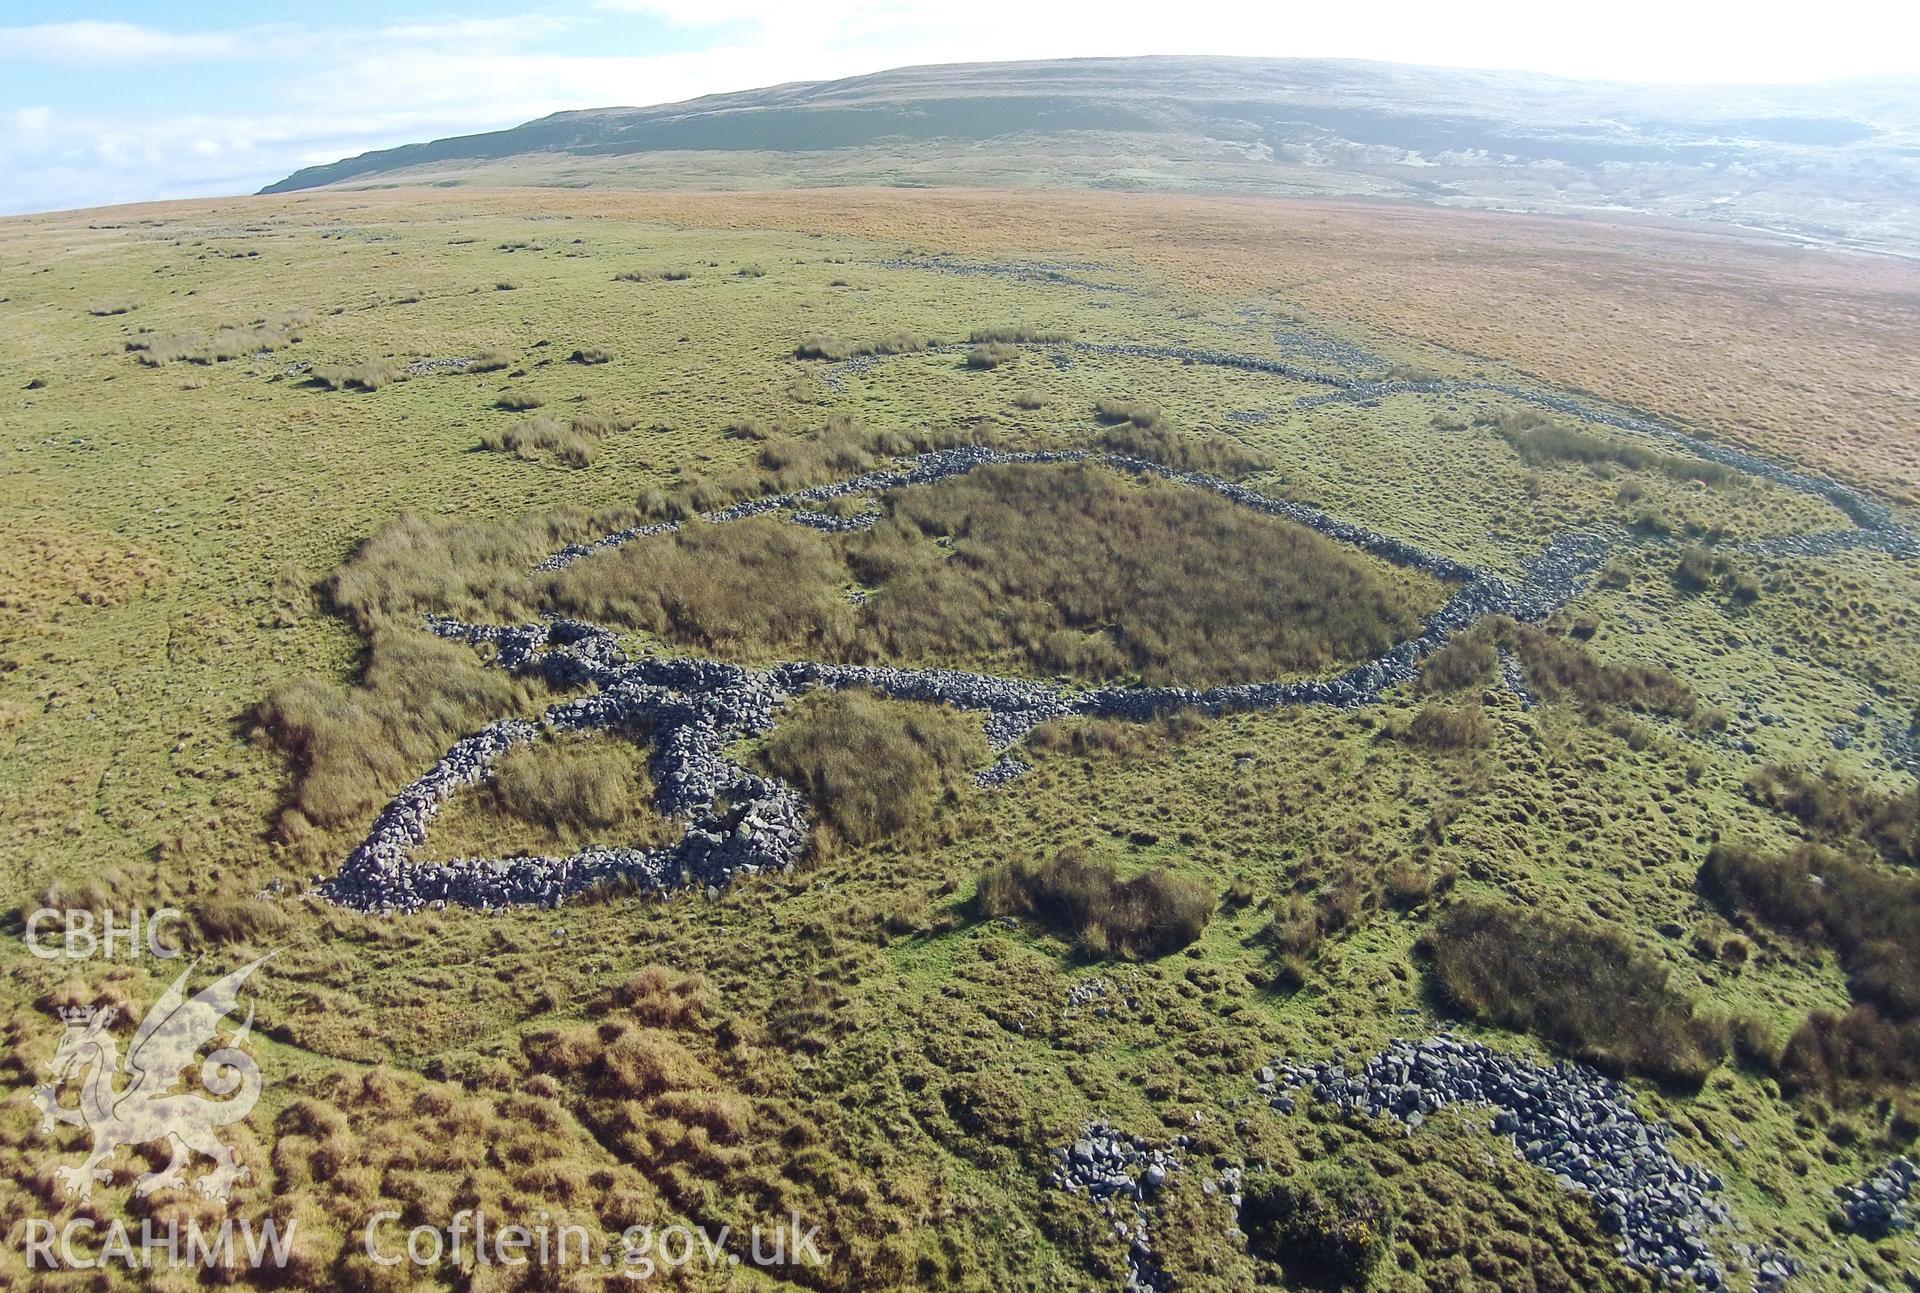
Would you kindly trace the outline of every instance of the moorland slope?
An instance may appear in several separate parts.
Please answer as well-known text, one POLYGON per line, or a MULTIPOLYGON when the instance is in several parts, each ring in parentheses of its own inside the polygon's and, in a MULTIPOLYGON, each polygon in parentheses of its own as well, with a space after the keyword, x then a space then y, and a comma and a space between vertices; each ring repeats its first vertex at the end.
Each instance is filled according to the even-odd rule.
POLYGON ((716 189, 864 185, 1087 188, 1283 195, 1339 195, 1533 211, 1651 214, 1767 230, 1810 242, 1913 252, 1920 244, 1920 180, 1912 151, 1920 141, 1920 96, 1900 82, 1696 89, 1575 81, 1517 72, 1454 70, 1341 60, 1145 57, 909 67, 835 81, 781 85, 662 105, 562 112, 506 130, 417 143, 304 169, 264 190, 269 195, 324 186, 448 185, 716 189))
POLYGON ((292 1269, 221 1271, 237 1288, 596 1287, 598 1271, 376 1267, 363 1243, 369 1216, 551 1215, 609 1244, 632 1223, 816 1223, 827 1264, 738 1275, 753 1288, 1242 1289, 1345 1279, 1391 1290, 1756 1288, 1893 1286, 1920 1258, 1894 1207, 1920 1127, 1920 933, 1920 564, 1915 561, 1915 276, 1903 264, 1704 232, 1363 204, 1081 193, 844 191, 690 195, 453 188, 311 193, 25 218, 0 223, 0 894, 1 1280, 52 1291, 132 1285, 133 1274, 21 1269, 30 1219, 297 1216, 292 1269), (204 978, 276 951, 247 984, 261 1103, 226 1133, 250 1174, 227 1204, 135 1186, 165 1155, 119 1154, 84 1202, 62 1190, 87 1141, 33 1107, 74 1007, 110 1007, 121 1047, 178 962, 35 959, 19 935, 38 906, 172 908, 204 978))

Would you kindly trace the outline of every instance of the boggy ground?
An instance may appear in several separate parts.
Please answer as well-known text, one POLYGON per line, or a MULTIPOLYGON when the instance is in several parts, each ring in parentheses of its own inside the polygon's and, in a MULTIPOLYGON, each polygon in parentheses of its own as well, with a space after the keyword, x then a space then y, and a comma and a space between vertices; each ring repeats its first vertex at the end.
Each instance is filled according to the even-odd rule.
MULTIPOLYGON (((1744 545, 1851 524, 1823 499, 1743 477, 1699 483, 1614 454, 1528 460, 1501 419, 1526 407, 1489 389, 1300 406, 1325 388, 1267 373, 1040 345, 983 368, 953 350, 913 350, 873 363, 795 358, 809 335, 869 343, 1003 328, 1226 351, 1386 377, 1398 367, 1521 385, 1545 375, 1823 465, 1898 497, 1899 372, 1898 271, 1679 234, 1321 207, 861 194, 720 200, 361 195, 9 222, 0 245, 0 442, 7 452, 0 698, 6 901, 185 907, 207 970, 284 948, 254 979, 263 1102, 234 1135, 253 1174, 234 1210, 301 1217, 295 1287, 405 1287, 358 1247, 368 1212, 545 1209, 607 1232, 633 1220, 819 1221, 828 1268, 787 1274, 805 1287, 1116 1287, 1129 1247, 1084 1198, 1047 1187, 1055 1153, 1095 1118, 1163 1145, 1191 1141, 1154 1218, 1154 1249, 1181 1288, 1246 1288, 1262 1273, 1210 1180, 1264 1160, 1284 1176, 1328 1160, 1390 1183, 1398 1213, 1377 1279, 1393 1288, 1642 1287, 1591 1207, 1457 1110, 1418 1130, 1258 1099, 1257 1071, 1276 1057, 1356 1056, 1445 1026, 1527 1056, 1550 1048, 1442 1002, 1418 943, 1450 905, 1486 899, 1557 916, 1622 938, 1698 1016, 1737 1016, 1762 1051, 1853 998, 1840 950, 1699 892, 1699 870, 1716 841, 1778 855, 1807 838, 1858 852, 1865 843, 1766 805, 1746 784, 1766 764, 1837 765, 1881 794, 1912 785, 1895 764, 1916 707, 1913 562, 1871 548, 1791 561, 1744 545), (991 793, 933 767, 924 817, 846 835, 796 874, 663 901, 619 897, 553 911, 359 918, 308 895, 380 804, 458 734, 559 700, 413 628, 417 588, 323 581, 390 523, 435 596, 484 620, 490 589, 561 545, 642 520, 647 496, 756 470, 767 443, 808 443, 835 412, 925 442, 1098 446, 1100 400, 1153 405, 1172 445, 1223 435, 1262 461, 1247 482, 1469 564, 1512 573, 1558 532, 1615 527, 1640 535, 1546 631, 1599 665, 1666 667, 1695 698, 1691 719, 1571 665, 1531 707, 1495 663, 1354 713, 1321 707, 1123 726, 1077 718, 1028 739, 1033 773, 991 793), (1217 895, 1195 940, 1167 956, 1105 960, 1053 914, 982 921, 972 901, 982 875, 1013 858, 1044 865, 1072 847, 1122 882, 1159 868, 1217 895), (312 796, 259 705, 294 686, 358 771, 312 796), (488 435, 545 413, 592 442, 588 455, 487 452, 488 435), (1779 288, 1779 328, 1752 333, 1736 300, 1779 288), (1737 332, 1766 354, 1737 381, 1722 343, 1737 332), (1816 304, 1844 299, 1853 313, 1815 338, 1816 304), (142 363, 148 336, 184 337, 167 363, 142 363), (1575 260, 1598 276, 1576 296, 1555 273, 1575 260), (1653 253, 1682 257, 1686 275, 1646 270, 1653 253), (1142 247, 1144 221, 1182 234, 1142 247)), ((1673 1154, 1721 1175, 1734 1228, 1711 1237, 1738 1286, 1741 1242, 1788 1250, 1809 1289, 1890 1280, 1916 1260, 1911 1236, 1869 1240, 1830 1227, 1831 1192, 1913 1144, 1912 1086, 1791 1094, 1774 1059, 1726 1050, 1696 1087, 1627 1079, 1641 1113, 1673 1122, 1673 1154)), ((51 1177, 79 1146, 40 1135, 25 1093, 58 1038, 55 1004, 153 1001, 175 965, 38 962, 9 938, 0 1195, 14 1277, 27 1217, 76 1214, 51 1177)), ((132 1202, 130 1153, 91 1207, 102 1215, 212 1213, 187 1193, 132 1202)), ((37 1274, 35 1287, 79 1287, 93 1276, 37 1274)))

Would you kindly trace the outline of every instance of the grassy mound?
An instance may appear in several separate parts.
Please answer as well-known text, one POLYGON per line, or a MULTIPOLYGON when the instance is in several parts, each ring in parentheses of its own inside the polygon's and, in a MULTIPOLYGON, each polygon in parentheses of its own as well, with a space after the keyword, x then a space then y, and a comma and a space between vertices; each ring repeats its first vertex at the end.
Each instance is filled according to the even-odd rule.
POLYGON ((1501 903, 1471 900, 1447 908, 1425 939, 1438 990, 1453 1007, 1484 1021, 1531 1032, 1610 1072, 1632 1072, 1686 1084, 1699 1084, 1724 1055, 1725 1045, 1707 1021, 1696 1019, 1691 1001, 1668 985, 1669 970, 1614 931, 1540 915, 1501 903))
POLYGON ((863 844, 882 840, 911 841, 924 835, 939 805, 966 786, 968 773, 986 760, 985 741, 972 719, 941 707, 889 700, 864 692, 832 692, 809 697, 794 707, 769 736, 759 754, 763 767, 801 790, 827 844, 863 844))
POLYGON ((906 490, 856 566, 880 589, 868 605, 869 624, 889 656, 905 659, 986 659, 1031 672, 1103 679, 1134 675, 1148 682, 1199 685, 1324 671, 1378 653, 1416 630, 1422 613, 1438 602, 1438 585, 1339 547, 1309 530, 1246 510, 1206 492, 1162 481, 1132 482, 1103 467, 992 467, 932 488, 906 490))
POLYGON ((855 615, 841 591, 849 578, 840 552, 830 537, 771 515, 717 525, 695 521, 673 535, 627 545, 569 568, 551 587, 550 606, 566 614, 636 628, 706 651, 742 655, 802 651, 841 656, 853 643, 855 615))
POLYGON ((606 737, 593 736, 531 745, 506 752, 495 765, 493 779, 451 801, 434 824, 427 847, 430 858, 568 854, 594 843, 652 847, 672 842, 681 830, 653 809, 654 789, 647 767, 647 751, 637 745, 606 737))
POLYGON ((1072 940, 1084 954, 1131 959, 1160 956, 1189 945, 1204 931, 1215 905, 1215 893, 1203 882, 1159 867, 1123 880, 1112 862, 1096 862, 1071 846, 1047 862, 1031 865, 1018 860, 991 868, 981 876, 977 902, 982 915, 1034 918, 1053 932, 1072 940))
POLYGON ((1700 890, 1730 912, 1835 951, 1847 974, 1855 1007, 1842 1017, 1814 1011, 1794 1034, 1779 1062, 1783 1083, 1790 1089, 1836 1095, 1861 1088, 1870 1093, 1893 1092, 1920 1079, 1920 929, 1920 880, 1813 845, 1774 856, 1737 846, 1720 845, 1710 853, 1699 874, 1700 890))
POLYGON ((1600 660, 1576 637, 1565 637, 1538 625, 1518 623, 1504 616, 1493 616, 1456 637, 1427 660, 1422 670, 1421 689, 1428 692, 1453 693, 1475 688, 1492 679, 1501 649, 1517 656, 1528 686, 1546 700, 1573 703, 1591 712, 1617 707, 1648 713, 1683 716, 1693 713, 1697 700, 1688 685, 1663 666, 1637 661, 1618 665, 1600 660))
POLYGON ((317 679, 300 679, 277 688, 254 712, 256 727, 288 755, 294 775, 291 797, 276 823, 277 836, 288 843, 304 840, 314 828, 329 829, 364 821, 393 793, 417 776, 455 740, 500 717, 534 710, 542 688, 483 666, 470 649, 413 630, 383 627, 373 632, 368 663, 358 683, 347 687, 317 679))
POLYGON ((1329 671, 1380 652, 1411 633, 1441 598, 1440 584, 1341 547, 1301 527, 1244 509, 1203 491, 1160 480, 1136 481, 1096 465, 997 466, 895 496, 890 517, 865 535, 827 536, 769 517, 687 530, 578 563, 552 584, 550 605, 563 612, 640 628, 689 645, 748 656, 806 652, 840 660, 935 664, 1105 681, 1134 677, 1150 682, 1204 685, 1329 671), (843 594, 856 583, 875 591, 856 609, 843 594))

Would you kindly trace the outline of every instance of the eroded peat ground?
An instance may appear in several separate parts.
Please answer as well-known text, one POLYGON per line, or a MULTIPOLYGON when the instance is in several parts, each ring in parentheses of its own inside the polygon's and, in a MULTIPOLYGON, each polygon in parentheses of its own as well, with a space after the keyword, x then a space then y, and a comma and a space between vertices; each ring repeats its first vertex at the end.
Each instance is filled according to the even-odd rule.
MULTIPOLYGON (((8 375, 0 712, 9 905, 180 906, 193 952, 225 966, 282 948, 258 973, 254 1045, 269 1085, 239 1144, 253 1175, 229 1207, 301 1216, 297 1287, 399 1288, 359 1243, 370 1212, 537 1208, 610 1236, 635 1220, 752 1226, 795 1212, 818 1225, 828 1264, 772 1277, 811 1287, 1238 1288, 1364 1272, 1382 1288, 1635 1288, 1660 1280, 1837 1289, 1911 1268, 1915 1240, 1836 1188, 1892 1181, 1915 1133, 1911 968, 1888 951, 1912 932, 1920 581, 1896 448, 1849 476, 1838 451, 1888 420, 1885 389, 1857 426, 1834 388, 1805 395, 1834 421, 1728 435, 1740 399, 1555 382, 1574 362, 1549 319, 1530 368, 1520 319, 1494 328, 1500 360, 1391 327, 1349 286, 1345 318, 1323 311, 1352 242, 1223 241, 1222 264, 1285 258, 1299 291, 1206 273, 1125 239, 1119 215, 1056 238, 888 237, 875 212, 935 231, 948 217, 889 196, 822 220, 806 195, 720 219, 710 202, 349 197, 12 222, 0 247, 0 370, 8 375)), ((11 940, 1 1190, 10 1228, 65 1201, 26 1093, 58 1040, 55 1005, 150 1002, 173 967, 34 961, 11 940)), ((88 1207, 136 1215, 127 1160, 88 1207)))

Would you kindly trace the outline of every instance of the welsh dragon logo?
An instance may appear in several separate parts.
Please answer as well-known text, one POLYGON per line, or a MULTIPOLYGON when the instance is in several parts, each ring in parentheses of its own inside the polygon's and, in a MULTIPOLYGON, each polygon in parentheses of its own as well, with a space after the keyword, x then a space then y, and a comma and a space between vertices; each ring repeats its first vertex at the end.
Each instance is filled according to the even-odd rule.
POLYGON ((254 1020, 252 1010, 226 1043, 200 1061, 200 1082, 215 1100, 195 1092, 173 1090, 204 1045, 215 1040, 223 1020, 234 1008, 241 985, 273 952, 234 971, 187 1000, 183 989, 193 967, 184 970, 141 1020, 123 1062, 110 1027, 117 1011, 90 1007, 60 1010, 65 1032, 49 1068, 49 1081, 33 1088, 33 1099, 43 1115, 42 1133, 52 1133, 58 1123, 85 1127, 93 1139, 85 1161, 56 1168, 56 1179, 67 1194, 88 1200, 95 1183, 111 1180, 110 1161, 120 1147, 168 1139, 172 1158, 162 1169, 145 1173, 135 1181, 134 1194, 143 1197, 181 1182, 182 1172, 196 1152, 213 1160, 216 1166, 193 1181, 196 1190, 212 1200, 227 1201, 233 1186, 249 1175, 233 1148, 215 1136, 216 1129, 244 1119, 256 1103, 263 1083, 257 1063, 240 1049, 254 1020), (80 1084, 78 1105, 70 1108, 59 1103, 60 1088, 71 1080, 80 1084))

